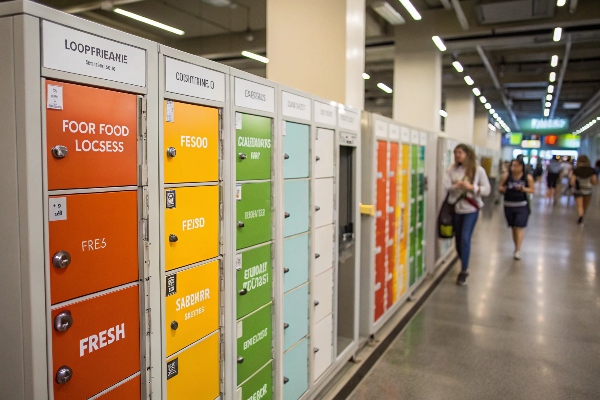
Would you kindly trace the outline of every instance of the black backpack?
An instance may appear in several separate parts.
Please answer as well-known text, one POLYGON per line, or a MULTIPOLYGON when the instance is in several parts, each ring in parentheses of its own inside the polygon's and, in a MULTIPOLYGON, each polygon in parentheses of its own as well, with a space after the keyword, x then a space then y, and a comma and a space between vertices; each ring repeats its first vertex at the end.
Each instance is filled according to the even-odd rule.
POLYGON ((444 239, 449 239, 453 237, 455 232, 454 231, 453 222, 455 214, 455 204, 448 203, 449 193, 448 193, 440 209, 437 222, 438 224, 438 237, 444 239))

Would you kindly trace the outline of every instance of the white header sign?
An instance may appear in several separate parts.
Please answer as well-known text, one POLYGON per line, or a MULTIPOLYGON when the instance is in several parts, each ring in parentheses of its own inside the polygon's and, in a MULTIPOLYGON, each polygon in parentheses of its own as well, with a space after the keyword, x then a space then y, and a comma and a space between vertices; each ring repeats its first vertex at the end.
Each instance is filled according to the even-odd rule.
POLYGON ((410 132, 409 128, 405 127, 401 127, 401 141, 404 143, 409 143, 410 141, 410 132))
POLYGON ((396 125, 392 124, 391 123, 389 131, 389 135, 390 139, 395 140, 400 140, 400 127, 396 125))
POLYGON ((340 107, 338 114, 338 125, 343 129, 347 129, 353 131, 359 131, 360 127, 360 117, 358 113, 340 107))
POLYGON ((426 132, 421 132, 420 135, 420 145, 425 146, 427 144, 427 140, 428 136, 426 132))
POLYGON ((43 65, 45 68, 124 83, 142 87, 146 87, 146 54, 145 50, 52 23, 44 20, 42 26, 43 65))
POLYGON ((314 120, 318 123, 332 125, 336 125, 337 116, 336 113, 336 109, 334 106, 316 101, 314 103, 314 120))
POLYGON ((235 87, 235 106, 242 107, 269 112, 275 112, 275 89, 272 87, 253 82, 236 77, 234 85, 235 87))
POLYGON ((310 122, 311 116, 311 102, 309 98, 303 97, 298 95, 283 91, 282 94, 282 114, 285 116, 297 118, 305 120, 310 122))
POLYGON ((175 59, 167 57, 165 59, 165 71, 166 75, 165 90, 169 92, 200 98, 222 102, 225 102, 225 74, 209 69, 175 59))
POLYGON ((419 144, 419 132, 416 130, 411 130, 411 143, 414 144, 419 144))
POLYGON ((375 136, 378 138, 382 138, 387 139, 388 135, 388 124, 384 122, 379 120, 375 120, 375 136))

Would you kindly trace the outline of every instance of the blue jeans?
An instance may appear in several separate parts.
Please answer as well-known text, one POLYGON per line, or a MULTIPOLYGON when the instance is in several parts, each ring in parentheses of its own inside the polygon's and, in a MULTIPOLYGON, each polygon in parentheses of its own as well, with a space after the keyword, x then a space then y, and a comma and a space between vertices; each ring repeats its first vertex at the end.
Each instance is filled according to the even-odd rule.
POLYGON ((469 261, 471 248, 471 237, 477 221, 479 213, 479 211, 466 214, 455 214, 454 221, 455 240, 456 248, 462 263, 462 271, 467 271, 469 265, 469 261))

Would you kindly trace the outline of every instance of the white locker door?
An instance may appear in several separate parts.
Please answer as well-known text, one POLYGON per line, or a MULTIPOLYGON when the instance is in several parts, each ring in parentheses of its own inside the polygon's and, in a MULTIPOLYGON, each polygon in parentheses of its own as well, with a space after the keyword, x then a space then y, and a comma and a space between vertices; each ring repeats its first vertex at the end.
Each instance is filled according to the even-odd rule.
POLYGON ((315 226, 318 227, 326 225, 333 224, 334 220, 334 182, 333 178, 321 178, 315 180, 315 226))
POLYGON ((316 229, 315 232, 314 272, 315 276, 320 274, 333 267, 334 229, 334 225, 326 225, 316 229))
POLYGON ((314 357, 312 365, 313 367, 313 374, 315 383, 321 375, 325 372, 332 363, 333 349, 332 331, 333 325, 332 315, 330 314, 316 324, 315 324, 313 332, 314 347, 313 352, 314 357))
POLYGON ((334 131, 329 129, 319 128, 317 130, 317 135, 315 145, 315 172, 314 176, 317 178, 328 177, 334 177, 334 131))
POLYGON ((315 277, 312 287, 313 291, 314 311, 314 322, 319 322, 326 316, 332 313, 333 280, 333 267, 325 272, 315 277))

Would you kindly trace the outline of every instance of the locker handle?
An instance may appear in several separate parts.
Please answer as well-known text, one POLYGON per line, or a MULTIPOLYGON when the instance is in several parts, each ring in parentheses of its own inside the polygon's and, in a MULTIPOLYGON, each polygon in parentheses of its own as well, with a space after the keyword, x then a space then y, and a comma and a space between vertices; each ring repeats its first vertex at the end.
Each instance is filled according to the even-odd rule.
POLYGON ((318 161, 320 160, 320 157, 318 156, 315 157, 317 162, 318 161))
POLYGON ((170 157, 171 158, 176 156, 176 149, 173 147, 169 147, 166 152, 168 157, 170 157))
POLYGON ((244 295, 248 293, 246 292, 248 292, 246 288, 243 288, 239 293, 240 295, 244 295))
POLYGON ((288 323, 284 323, 284 329, 287 329, 290 325, 288 323))
POLYGON ((314 353, 317 353, 319 350, 319 348, 314 348, 314 353))
POLYGON ((239 222, 238 220, 237 225, 239 228, 243 228, 245 226, 244 222, 240 221, 239 222))
POLYGON ((53 147, 51 151, 54 158, 61 159, 66 157, 68 153, 68 148, 65 146, 61 145, 57 145, 53 147))
POLYGON ((289 268, 284 268, 284 273, 288 273, 289 272, 289 268))
POLYGON ((170 325, 171 329, 173 330, 177 330, 178 328, 178 322, 176 321, 172 321, 170 325))
POLYGON ((284 159, 288 159, 291 157, 286 153, 284 153, 284 159))
POLYGON ((319 211, 321 209, 320 206, 315 206, 315 211, 319 211))
POLYGON ((289 382, 289 378, 285 377, 284 376, 283 383, 286 384, 289 382))
POLYGON ((315 259, 319 258, 320 256, 320 254, 316 253, 315 254, 315 259))
POLYGON ((69 265, 71 261, 71 257, 69 253, 64 250, 62 250, 57 252, 53 255, 52 262, 53 266, 56 268, 61 269, 65 268, 69 265))
POLYGON ((240 364, 244 362, 244 357, 240 356, 238 356, 237 359, 237 363, 240 364))
POLYGON ((320 304, 318 300, 315 300, 314 303, 315 306, 318 306, 320 304))
POLYGON ((65 365, 62 365, 58 370, 55 377, 57 383, 61 385, 66 384, 71 378, 73 374, 73 372, 71 368, 65 365))
POLYGON ((285 211, 284 216, 285 218, 289 218, 290 217, 290 213, 286 212, 285 211))
POLYGON ((239 153, 239 159, 243 160, 247 158, 247 156, 243 153, 239 153))
POLYGON ((178 237, 176 235, 172 234, 170 234, 169 237, 169 242, 173 243, 178 241, 178 237))
POLYGON ((69 310, 65 310, 57 315, 54 319, 54 327, 56 331, 60 332, 64 332, 70 328, 73 322, 72 315, 71 317, 71 312, 69 310))

